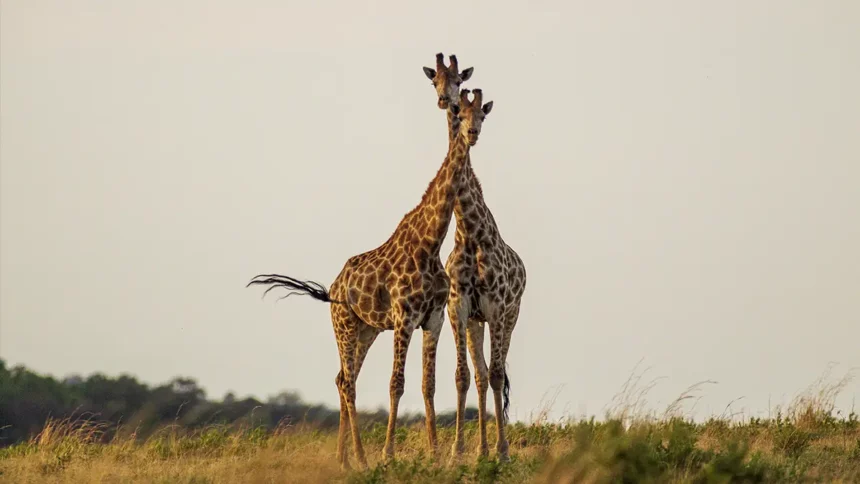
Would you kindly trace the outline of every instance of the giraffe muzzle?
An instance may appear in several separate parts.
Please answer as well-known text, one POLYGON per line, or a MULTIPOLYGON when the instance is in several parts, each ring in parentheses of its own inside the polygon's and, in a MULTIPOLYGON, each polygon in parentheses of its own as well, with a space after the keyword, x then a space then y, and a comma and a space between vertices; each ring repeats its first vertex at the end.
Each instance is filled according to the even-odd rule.
POLYGON ((471 146, 473 146, 477 143, 479 135, 479 131, 475 128, 469 128, 467 131, 467 140, 470 145, 471 146))

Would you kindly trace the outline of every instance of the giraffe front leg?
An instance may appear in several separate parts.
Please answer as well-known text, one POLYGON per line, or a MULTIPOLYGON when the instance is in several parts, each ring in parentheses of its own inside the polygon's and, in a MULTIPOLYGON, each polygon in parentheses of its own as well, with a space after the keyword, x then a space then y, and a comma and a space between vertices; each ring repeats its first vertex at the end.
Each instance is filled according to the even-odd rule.
POLYGON ((496 448, 499 461, 506 461, 509 459, 508 450, 508 443, 505 436, 505 426, 506 422, 505 411, 503 400, 503 387, 505 380, 505 375, 504 360, 502 356, 504 329, 498 323, 490 324, 490 334, 491 342, 489 379, 490 385, 493 390, 495 405, 495 412, 497 432, 497 441, 496 448))
POLYGON ((466 399, 470 384, 470 375, 467 360, 467 343, 466 338, 468 309, 462 306, 462 299, 453 292, 448 304, 449 320, 453 331, 457 356, 457 364, 455 372, 455 384, 457 392, 456 423, 455 441, 452 448, 451 463, 455 463, 465 451, 465 443, 464 434, 466 399))
POLYGON ((506 318, 502 346, 502 360, 506 363, 512 337, 512 334, 517 324, 519 313, 519 305, 517 305, 506 318))
POLYGON ((479 443, 477 454, 486 457, 488 453, 486 406, 486 399, 488 387, 488 371, 483 352, 484 330, 485 325, 481 322, 473 320, 469 320, 467 326, 467 335, 468 345, 475 370, 475 378, 478 396, 479 443))
POLYGON ((414 321, 407 319, 395 330, 394 341, 394 358, 392 374, 390 382, 390 411, 385 443, 383 451, 383 459, 386 461, 393 459, 395 452, 395 438, 396 422, 400 398, 404 392, 405 380, 404 372, 407 352, 412 333, 416 325, 414 321))
POLYGON ((425 405, 425 417, 429 448, 434 458, 438 459, 438 451, 436 417, 434 401, 436 377, 435 373, 436 367, 436 356, 439 337, 444 319, 443 310, 439 309, 431 315, 424 327, 423 336, 423 373, 422 388, 425 405))

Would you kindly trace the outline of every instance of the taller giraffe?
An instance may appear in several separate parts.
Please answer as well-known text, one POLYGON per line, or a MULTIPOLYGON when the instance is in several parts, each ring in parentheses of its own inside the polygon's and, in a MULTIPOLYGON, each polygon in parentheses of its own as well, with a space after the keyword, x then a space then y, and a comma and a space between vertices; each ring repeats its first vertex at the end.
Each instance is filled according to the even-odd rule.
POLYGON ((387 460, 394 456, 394 438, 399 401, 403 393, 406 354, 413 331, 420 327, 424 331, 423 352, 423 389, 429 445, 435 456, 437 449, 437 441, 434 403, 436 351, 450 285, 439 255, 453 213, 454 197, 464 184, 463 170, 471 147, 477 143, 484 114, 481 109, 468 102, 468 90, 449 104, 449 110, 460 115, 454 127, 459 134, 449 140, 448 153, 435 178, 431 181, 418 206, 406 214, 390 238, 378 248, 350 258, 328 290, 320 284, 275 274, 256 276, 248 285, 268 285, 266 292, 276 287, 281 287, 331 304, 331 314, 342 367, 335 380, 340 393, 341 407, 337 454, 342 466, 349 468, 345 445, 347 428, 352 434, 355 455, 361 467, 368 467, 360 437, 355 402, 355 383, 368 350, 382 330, 394 330, 394 362, 390 385, 390 411, 383 456, 387 460))
MULTIPOLYGON (((446 270, 451 282, 448 310, 457 349, 457 366, 455 377, 458 394, 455 442, 453 446, 452 460, 464 452, 464 415, 470 375, 466 358, 467 344, 473 361, 479 403, 478 407, 480 440, 478 455, 488 455, 486 421, 486 395, 488 383, 493 388, 497 429, 497 454, 502 461, 508 459, 508 447, 504 427, 507 419, 509 384, 505 364, 526 283, 526 272, 523 262, 516 252, 504 242, 492 214, 484 200, 481 186, 467 157, 464 169, 466 181, 457 193, 454 211, 456 218, 455 245, 447 261, 446 270), (484 324, 490 327, 490 366, 488 371, 484 356, 484 324)), ((424 67, 424 73, 432 80, 441 100, 444 79, 457 71, 457 58, 451 55, 449 69, 442 65, 439 53, 437 57, 437 71, 424 67)), ((457 135, 459 118, 448 111, 448 129, 449 141, 457 135)), ((480 103, 481 91, 475 89, 476 102, 480 103)), ((486 114, 492 109, 492 102, 487 105, 486 114)), ((473 71, 470 67, 469 78, 473 71)))

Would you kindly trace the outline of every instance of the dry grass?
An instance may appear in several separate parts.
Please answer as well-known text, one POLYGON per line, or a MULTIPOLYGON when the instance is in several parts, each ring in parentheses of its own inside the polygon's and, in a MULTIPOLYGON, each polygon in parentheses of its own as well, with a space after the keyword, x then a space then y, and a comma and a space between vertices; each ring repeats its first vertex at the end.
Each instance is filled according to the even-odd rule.
MULTIPOLYGON (((602 423, 593 419, 550 422, 549 415, 556 395, 549 396, 541 410, 531 414, 530 423, 513 423, 508 428, 512 461, 504 464, 467 455, 463 465, 446 465, 454 435, 452 427, 439 428, 441 459, 437 463, 426 456, 426 436, 421 425, 403 426, 397 432, 398 461, 387 465, 380 462, 385 430, 381 424, 365 429, 362 434, 372 469, 365 472, 342 473, 335 459, 336 433, 302 425, 284 425, 272 430, 248 427, 211 426, 191 432, 173 424, 143 440, 130 428, 115 430, 88 418, 52 420, 30 441, 0 450, 0 481, 19 483, 146 483, 417 482, 664 482, 860 482, 860 423, 855 413, 844 415, 834 411, 836 397, 851 380, 851 374, 832 382, 830 370, 770 419, 739 419, 728 410, 704 423, 693 423, 684 413, 691 410, 705 381, 688 388, 662 412, 647 410, 646 397, 656 380, 643 380, 644 372, 634 373, 611 404, 602 423)), ((477 426, 472 421, 466 427, 467 449, 477 448, 477 426)), ((489 422, 490 436, 494 435, 493 421, 489 422)))
MULTIPOLYGON (((341 473, 335 460, 336 434, 302 427, 282 427, 270 433, 261 429, 232 429, 214 426, 190 434, 171 427, 148 439, 139 441, 132 436, 117 437, 106 443, 98 443, 103 427, 84 420, 52 421, 29 442, 0 451, 0 481, 20 483, 118 483, 141 482, 175 483, 376 482, 608 482, 624 477, 661 482, 704 482, 711 467, 726 465, 725 476, 741 476, 748 472, 758 476, 753 481, 780 482, 792 476, 831 481, 841 479, 850 482, 860 479, 860 426, 854 416, 844 420, 820 420, 814 428, 804 419, 802 426, 788 421, 754 421, 742 424, 717 419, 700 425, 677 419, 634 424, 626 429, 619 421, 513 424, 509 429, 513 462, 504 465, 491 460, 477 463, 471 455, 464 466, 450 466, 433 462, 425 456, 425 434, 419 425, 398 432, 398 464, 386 466, 380 463, 384 428, 368 428, 364 434, 372 470, 364 473, 341 473)), ((453 432, 446 428, 440 434, 443 462, 447 462, 453 432)), ((476 426, 468 426, 469 450, 477 447, 476 426)))

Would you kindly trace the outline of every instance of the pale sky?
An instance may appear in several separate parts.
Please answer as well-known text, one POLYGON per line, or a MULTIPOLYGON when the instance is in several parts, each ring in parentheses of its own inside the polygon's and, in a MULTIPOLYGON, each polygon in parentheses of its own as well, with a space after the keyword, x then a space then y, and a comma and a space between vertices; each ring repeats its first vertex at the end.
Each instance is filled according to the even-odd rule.
MULTIPOLYGON (((308 298, 260 299, 261 290, 243 285, 259 272, 276 272, 331 283, 348 257, 378 247, 419 199, 446 153, 445 115, 420 67, 433 65, 435 52, 453 53, 476 73, 465 87, 480 88, 495 104, 471 158, 503 236, 526 263, 529 280, 508 360, 513 417, 523 419, 540 409, 542 396, 558 393, 552 415, 601 414, 638 361, 650 369, 645 378, 663 377, 647 398, 658 409, 698 380, 716 380, 701 391, 700 414, 720 413, 735 398, 734 410, 766 416, 768 406, 787 402, 835 361, 837 377, 860 363, 860 3, 852 1, 447 2, 1 1, 0 18, 0 358, 54 375, 127 372, 153 384, 184 374, 198 379, 212 398, 229 391, 264 398, 284 389, 297 389, 305 400, 337 406, 338 357, 327 306, 308 298)), ((359 407, 387 406, 393 347, 390 331, 376 340, 358 382, 359 407)), ((455 407, 453 336, 446 323, 438 349, 437 411, 455 407)), ((422 411, 420 337, 416 334, 409 352, 401 411, 422 411)), ((845 409, 860 395, 857 379, 840 397, 845 409)), ((449 236, 440 255, 445 260, 454 240, 449 236)))

